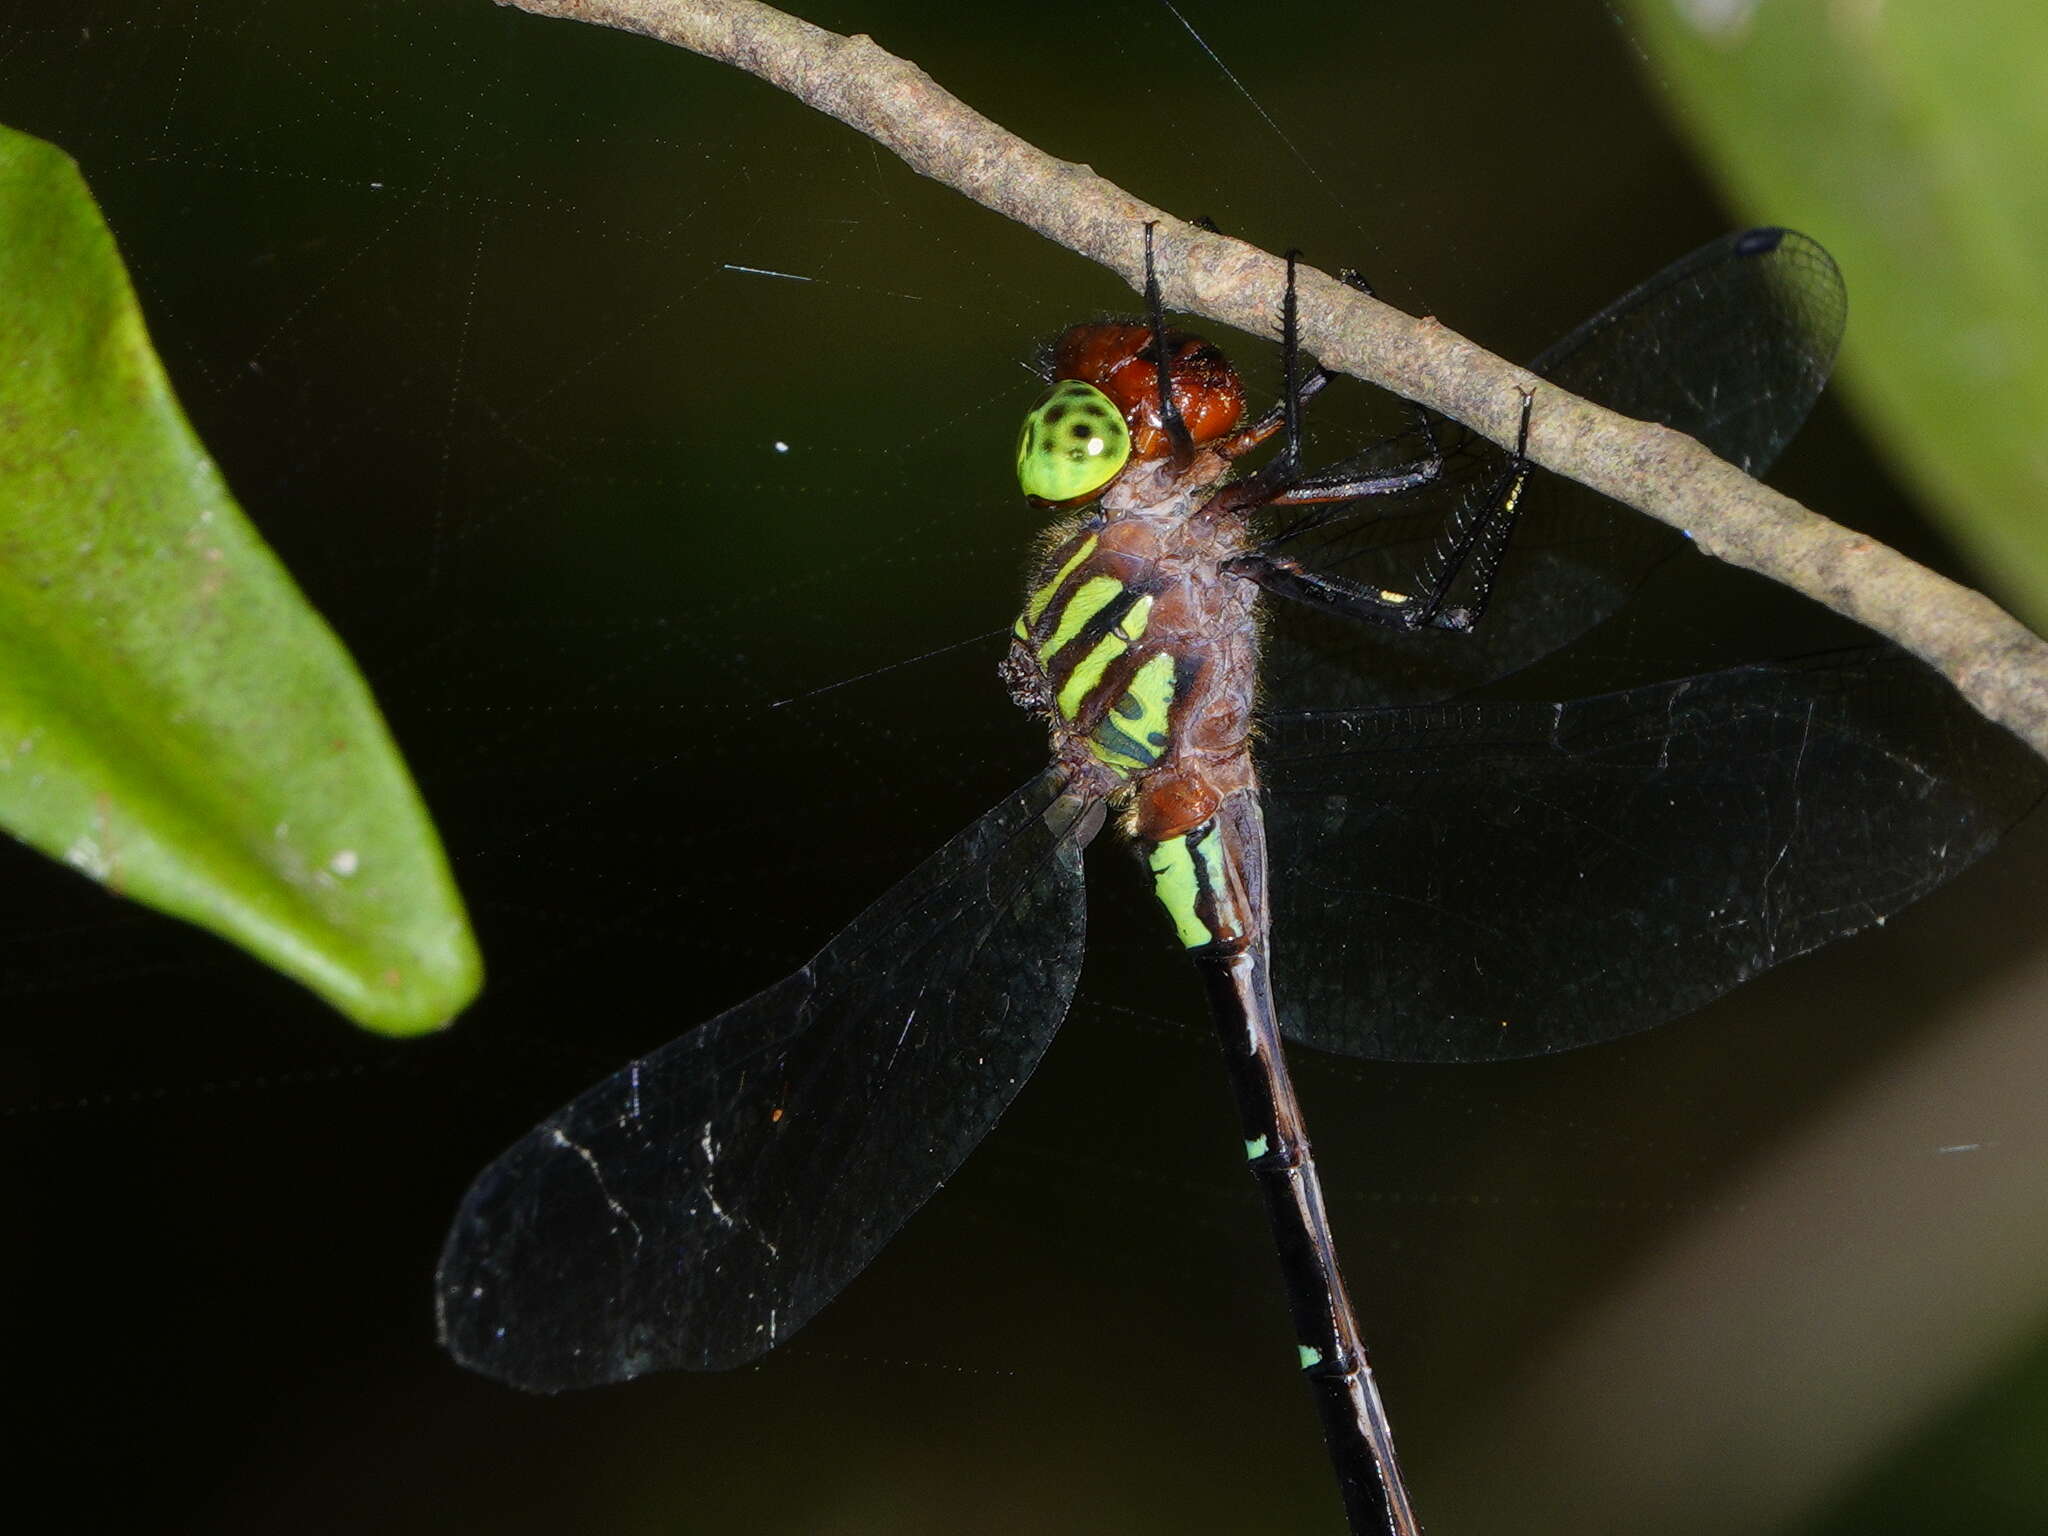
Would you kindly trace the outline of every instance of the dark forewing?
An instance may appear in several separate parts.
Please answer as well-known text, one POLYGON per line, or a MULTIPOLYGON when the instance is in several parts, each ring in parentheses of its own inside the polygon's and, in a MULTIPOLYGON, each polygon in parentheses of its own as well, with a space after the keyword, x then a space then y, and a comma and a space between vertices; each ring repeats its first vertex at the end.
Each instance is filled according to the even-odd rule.
POLYGON ((1082 851, 1101 819, 1048 772, 960 834, 841 932, 801 971, 598 1083, 513 1145, 480 1175, 464 1198, 443 1252, 436 1285, 442 1341, 464 1365, 526 1389, 550 1391, 617 1380, 660 1368, 731 1368, 772 1348, 835 1295, 957 1167, 988 1131, 1034 1068, 1068 1008, 1083 950, 1082 851))
POLYGON ((1758 972, 1904 908, 1971 862, 2041 796, 2048 773, 2013 737, 1975 715, 1934 672, 1891 648, 1871 648, 1797 663, 1743 668, 1562 704, 1471 704, 1274 718, 1262 757, 1273 838, 1275 982, 1288 1035, 1318 1047, 1397 1060, 1479 1059, 1560 1050, 1644 1028, 1691 1011, 1758 972))
MULTIPOLYGON (((1846 317, 1842 278, 1824 249, 1796 232, 1764 228, 1726 237, 1691 253, 1584 323, 1533 361, 1530 368, 1563 388, 1629 415, 1677 427, 1752 474, 1767 470, 1806 418, 1828 378, 1846 317)), ((1278 707, 1308 708, 1335 702, 1357 707, 1441 699, 1524 668, 1608 618, 1661 562, 1687 551, 1678 532, 1555 476, 1539 473, 1531 484, 1486 617, 1473 634, 1399 633, 1275 605, 1275 639, 1266 664, 1268 695, 1278 707)), ((1472 438, 1454 458, 1446 482, 1412 495, 1356 502, 1332 520, 1312 511, 1275 530, 1274 547, 1309 566, 1370 587, 1406 591, 1444 527, 1495 491, 1508 460, 1494 445, 1472 438)))

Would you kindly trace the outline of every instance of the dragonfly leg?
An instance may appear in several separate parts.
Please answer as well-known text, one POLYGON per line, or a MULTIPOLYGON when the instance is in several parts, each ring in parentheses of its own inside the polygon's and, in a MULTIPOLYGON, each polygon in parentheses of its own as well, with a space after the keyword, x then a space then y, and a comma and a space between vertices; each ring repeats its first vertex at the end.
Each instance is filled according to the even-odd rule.
POLYGON ((1257 582, 1265 591, 1343 617, 1407 631, 1432 628, 1464 633, 1472 628, 1476 617, 1467 607, 1443 605, 1443 590, 1430 589, 1415 593, 1369 588, 1330 573, 1311 571, 1284 555, 1258 554, 1239 557, 1226 565, 1226 570, 1257 582))
POLYGON ((1174 398, 1171 383, 1171 361, 1168 355, 1162 293, 1157 276, 1155 260, 1155 220, 1144 224, 1145 294, 1151 337, 1150 345, 1156 370, 1160 421, 1172 445, 1173 460, 1178 465, 1187 465, 1194 457, 1193 439, 1174 398))
MULTIPOLYGON (((1525 390, 1514 456, 1481 496, 1463 502, 1419 571, 1415 592, 1368 588, 1327 572, 1313 572, 1286 555, 1268 551, 1236 557, 1225 568, 1259 583, 1267 591, 1341 616, 1407 630, 1435 628, 1468 633, 1482 618, 1518 515, 1531 467, 1525 457, 1534 395, 1525 390), (1454 605, 1448 599, 1462 576, 1466 578, 1465 602, 1454 605)), ((1405 489, 1433 478, 1433 473, 1392 489, 1405 489)), ((1398 482, 1406 471, 1383 477, 1398 482)))
POLYGON ((1440 606, 1461 574, 1469 571, 1463 625, 1467 630, 1482 618, 1517 519, 1532 467, 1526 456, 1535 391, 1524 388, 1515 449, 1506 467, 1477 503, 1463 503, 1425 565, 1423 585, 1434 593, 1433 601, 1440 606), (1480 509, 1475 515, 1469 510, 1476 504, 1480 509))
MULTIPOLYGON (((1283 300, 1283 400, 1259 420, 1216 446, 1225 458, 1236 458, 1284 430, 1283 446, 1279 454, 1249 478, 1225 489, 1216 502, 1218 509, 1239 515, 1266 506, 1342 502, 1415 490, 1440 477, 1444 462, 1431 419, 1420 406, 1407 402, 1424 449, 1413 461, 1391 470, 1356 468, 1365 461, 1357 458, 1309 476, 1301 472, 1303 441, 1301 407, 1328 385, 1333 375, 1319 364, 1301 376, 1295 275, 1299 252, 1287 252, 1287 283, 1283 300)), ((1371 284, 1349 269, 1340 276, 1346 284, 1371 297, 1371 284)))
MULTIPOLYGON (((1300 479, 1299 466, 1302 446, 1301 407, 1306 395, 1300 374, 1296 273, 1299 251, 1286 252, 1286 281, 1283 296, 1282 350, 1283 394, 1279 407, 1279 425, 1284 434, 1280 452, 1247 479, 1228 487, 1213 500, 1210 506, 1234 515, 1268 504, 1300 479)), ((1271 412, 1253 431, 1264 426, 1264 435, 1252 438, 1245 448, 1271 434, 1271 412)), ((1314 372, 1327 380, 1327 375, 1319 366, 1314 372)))

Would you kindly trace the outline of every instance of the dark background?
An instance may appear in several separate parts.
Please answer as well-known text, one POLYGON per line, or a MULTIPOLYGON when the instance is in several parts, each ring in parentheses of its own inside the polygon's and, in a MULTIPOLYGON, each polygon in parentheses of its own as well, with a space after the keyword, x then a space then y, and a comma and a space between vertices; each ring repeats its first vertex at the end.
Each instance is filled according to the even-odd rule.
MULTIPOLYGON (((1333 1531, 1339 1523, 1196 989, 1123 860, 1098 851, 1084 995, 1046 1064, 987 1146, 835 1307, 758 1369, 534 1400, 462 1374, 433 1345, 429 1276, 455 1198, 493 1152, 588 1081, 782 974, 931 848, 1029 774, 1043 744, 991 677, 1036 526, 1015 495, 1010 450, 1037 342, 1070 320, 1132 304, 1115 279, 909 173, 885 153, 748 77, 653 43, 456 0, 267 7, 74 5, 0 24, 0 117, 75 153, 115 229, 171 376, 243 504, 362 662, 435 810, 492 968, 485 998, 442 1039, 372 1042, 219 943, 124 905, 16 846, 0 847, 0 1083, 6 1103, 7 1379, 32 1428, 16 1441, 19 1495, 163 1528, 754 1532, 1333 1531)), ((2026 829, 1951 892, 1667 1029, 1571 1057, 1486 1067, 1396 1067, 1305 1057, 1298 1069, 1366 1328, 1430 1531, 2039 1531, 2048 1516, 2042 1062, 2028 1055, 2047 849, 2026 829)), ((1720 207, 1665 126, 1623 24, 1597 6, 1112 3, 1001 12, 949 5, 808 6, 819 25, 873 34, 1000 123, 1178 213, 1371 275, 1389 299, 1524 355, 1666 261, 1732 225, 1799 211, 1720 207)), ((1946 560, 1838 405, 1826 404, 1776 479, 1821 510, 1946 560)), ((1318 417, 1330 452, 1367 391, 1318 417)), ((1266 383, 1266 348, 1225 338, 1266 383)))

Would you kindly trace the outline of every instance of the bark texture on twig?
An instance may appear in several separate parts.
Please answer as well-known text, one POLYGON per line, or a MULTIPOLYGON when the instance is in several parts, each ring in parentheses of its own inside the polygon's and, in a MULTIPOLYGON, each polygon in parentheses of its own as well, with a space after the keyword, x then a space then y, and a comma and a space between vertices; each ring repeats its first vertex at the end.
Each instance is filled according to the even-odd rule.
MULTIPOLYGON (((1303 345, 1323 363, 1422 403, 1503 443, 1513 440, 1523 387, 1539 386, 1528 451, 1532 460, 1690 533, 1705 552, 1776 579, 1892 639, 1942 671, 1974 706, 2048 756, 2048 646, 1991 601, 1761 485, 1682 434, 1631 420, 1563 392, 1427 318, 1409 317, 1308 267, 1298 274, 1303 345)), ((743 68, 885 145, 917 170, 1142 286, 1144 222, 1157 221, 1162 282, 1168 307, 1262 335, 1277 335, 1282 260, 1237 240, 1196 228, 1144 203, 1081 164, 1056 159, 973 111, 920 70, 864 37, 835 35, 753 0, 495 0, 538 15, 575 19, 642 34, 743 68)))

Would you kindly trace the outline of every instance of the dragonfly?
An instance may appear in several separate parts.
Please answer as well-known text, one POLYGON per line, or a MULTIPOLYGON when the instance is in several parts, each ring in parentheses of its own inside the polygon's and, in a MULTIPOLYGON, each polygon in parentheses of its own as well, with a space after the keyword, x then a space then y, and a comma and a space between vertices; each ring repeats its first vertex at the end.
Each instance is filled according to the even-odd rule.
MULTIPOLYGON (((1542 387, 1525 393, 1517 447, 1448 435, 1428 417, 1322 472, 1304 469, 1305 408, 1332 380, 1299 352, 1292 257, 1282 304, 1282 400, 1248 422, 1243 383, 1217 346, 1167 325, 1147 229, 1145 314, 1073 327, 1050 349, 1050 387, 1025 416, 1017 465, 1026 499, 1057 512, 999 672, 1014 699, 1046 722, 1052 757, 1045 770, 934 853, 788 977, 617 1071, 550 1115, 484 1169, 461 1201, 436 1273, 439 1336, 459 1363, 514 1386, 551 1393, 673 1368, 720 1371, 754 1361, 798 1330, 851 1281, 986 1136, 1040 1061, 1073 999, 1084 950, 1083 854, 1114 814, 1207 991, 1240 1111, 1243 1153, 1265 1196, 1297 1342, 1351 1531, 1411 1536, 1420 1529, 1343 1275, 1283 1041, 1383 1060, 1487 1059, 1587 1045, 1688 1013, 1753 974, 1903 908, 1969 863, 2042 794, 2040 765, 1897 648, 1868 643, 1557 699, 1516 697, 1513 680, 1614 614, 1668 562, 1701 560, 1681 535, 1538 473, 1522 454, 1542 387), (1262 606, 1300 618, 1262 641, 1262 606), (1258 470, 1239 463, 1278 440, 1258 470)), ((1540 380, 1689 433, 1752 474, 1773 463, 1825 387, 1845 318, 1842 278, 1820 245, 1788 229, 1750 229, 1704 246, 1622 297, 1534 360, 1540 380)))

